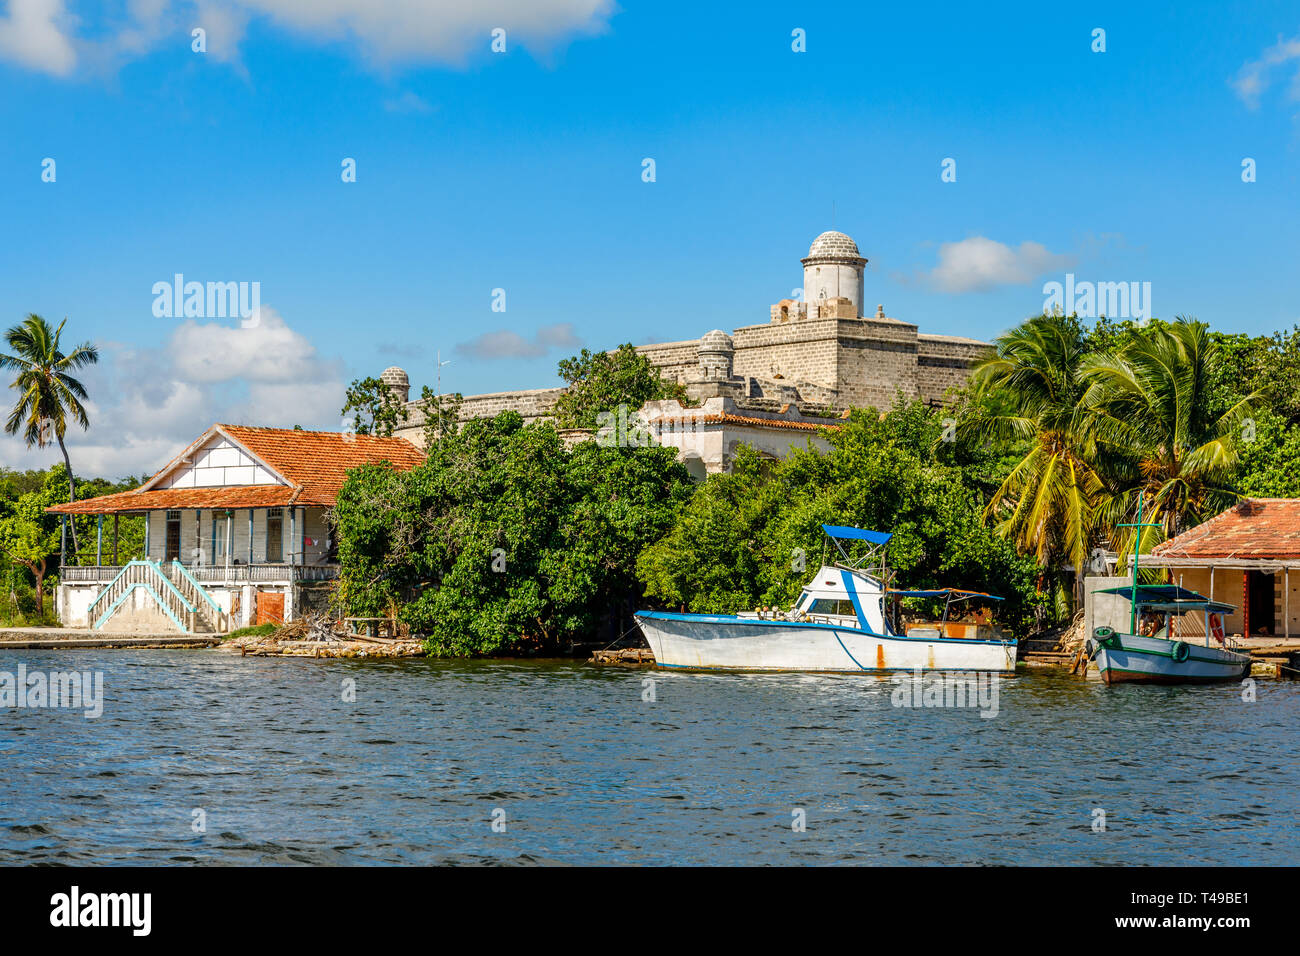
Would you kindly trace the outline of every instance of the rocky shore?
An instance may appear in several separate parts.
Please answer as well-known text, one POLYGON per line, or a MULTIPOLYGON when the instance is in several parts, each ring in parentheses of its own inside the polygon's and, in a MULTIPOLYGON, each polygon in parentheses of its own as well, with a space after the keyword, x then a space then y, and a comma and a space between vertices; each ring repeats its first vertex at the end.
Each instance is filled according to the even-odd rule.
POLYGON ((326 658, 405 658, 426 656, 422 642, 414 639, 396 640, 361 639, 355 640, 310 640, 293 637, 281 638, 278 633, 265 636, 253 635, 228 639, 220 644, 219 649, 226 652, 238 653, 242 656, 296 656, 326 658))

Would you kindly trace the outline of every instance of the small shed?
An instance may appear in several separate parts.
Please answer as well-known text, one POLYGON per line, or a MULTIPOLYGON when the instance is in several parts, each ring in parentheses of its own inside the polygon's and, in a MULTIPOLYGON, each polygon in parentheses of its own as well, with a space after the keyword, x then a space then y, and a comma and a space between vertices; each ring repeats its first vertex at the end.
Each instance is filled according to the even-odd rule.
POLYGON ((1141 555, 1140 567, 1166 569, 1171 582, 1216 600, 1237 606, 1237 610, 1225 618, 1225 628, 1234 636, 1300 637, 1300 574, 1292 575, 1293 570, 1300 571, 1300 499, 1270 498, 1246 498, 1219 515, 1155 547, 1150 555, 1141 555))

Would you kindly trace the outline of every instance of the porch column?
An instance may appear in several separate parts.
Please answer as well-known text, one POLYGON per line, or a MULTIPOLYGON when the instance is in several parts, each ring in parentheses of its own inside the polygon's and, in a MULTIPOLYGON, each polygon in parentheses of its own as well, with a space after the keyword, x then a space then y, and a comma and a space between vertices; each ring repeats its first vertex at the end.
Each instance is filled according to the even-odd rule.
POLYGON ((197 559, 195 563, 202 563, 203 556, 202 545, 202 519, 200 509, 195 509, 196 525, 196 542, 195 549, 197 553, 197 559))
POLYGON ((97 532, 96 555, 96 567, 102 566, 102 548, 103 526, 103 515, 101 512, 97 517, 97 532))
POLYGON ((297 507, 289 507, 289 516, 290 526, 288 539, 289 545, 288 563, 292 566, 295 562, 293 549, 297 539, 296 526, 296 521, 297 507))
POLYGON ((248 564, 251 566, 254 560, 254 508, 248 508, 248 564))
POLYGON ((61 533, 60 554, 61 565, 66 565, 67 526, 67 516, 61 513, 60 518, 61 533))
POLYGON ((113 548, 114 566, 119 566, 119 514, 114 512, 113 537, 113 548))
POLYGON ((145 521, 144 528, 144 557, 147 561, 150 556, 150 512, 146 510, 144 517, 145 521))
POLYGON ((1284 637, 1289 639, 1289 566, 1284 568, 1284 637))

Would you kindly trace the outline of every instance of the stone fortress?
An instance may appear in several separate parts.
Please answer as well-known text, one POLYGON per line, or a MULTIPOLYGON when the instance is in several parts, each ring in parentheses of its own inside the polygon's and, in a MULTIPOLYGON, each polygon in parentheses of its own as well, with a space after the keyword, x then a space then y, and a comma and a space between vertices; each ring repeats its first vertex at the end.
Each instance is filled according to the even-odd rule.
MULTIPOLYGON (((940 405, 949 389, 965 384, 971 367, 990 346, 976 339, 918 333, 918 326, 885 315, 882 305, 869 317, 863 315, 865 259, 850 236, 832 230, 816 237, 803 263, 803 298, 783 299, 771 306, 769 322, 737 328, 729 335, 717 329, 693 340, 643 345, 636 348, 668 377, 684 385, 690 398, 702 403, 701 409, 683 408, 675 402, 652 402, 645 410, 651 421, 692 419, 724 431, 729 424, 744 431, 798 433, 784 435, 786 447, 795 436, 802 442, 833 417, 852 407, 888 408, 898 395, 940 405)), ((549 415, 562 387, 465 396, 460 409, 461 421, 493 416, 510 408, 530 422, 549 415)), ((388 368, 380 377, 407 406, 409 421, 395 433, 422 445, 423 414, 410 398, 409 378, 401 368, 388 368)), ((706 456, 705 471, 725 470, 730 445, 723 436, 721 456, 706 456)), ((779 446, 766 452, 782 458, 779 446)))

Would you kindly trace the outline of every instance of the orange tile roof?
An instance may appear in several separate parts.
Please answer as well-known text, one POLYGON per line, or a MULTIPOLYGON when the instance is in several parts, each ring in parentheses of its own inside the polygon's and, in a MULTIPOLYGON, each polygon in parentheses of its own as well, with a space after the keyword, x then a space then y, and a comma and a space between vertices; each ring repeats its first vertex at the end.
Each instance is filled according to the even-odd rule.
POLYGON ((399 470, 407 470, 423 462, 425 456, 406 439, 332 432, 303 431, 230 425, 217 425, 222 431, 292 483, 302 487, 304 496, 326 505, 332 505, 349 469, 386 460, 399 470))
POLYGON ((303 500, 300 488, 281 485, 254 485, 192 488, 173 488, 144 491, 137 490, 78 500, 71 504, 63 503, 46 508, 47 512, 58 514, 107 514, 154 510, 181 509, 220 509, 278 507, 296 504, 317 506, 319 502, 303 500))
POLYGON ((407 470, 424 461, 424 455, 408 440, 342 433, 293 430, 217 424, 138 489, 49 507, 48 512, 63 514, 105 514, 147 510, 270 507, 293 505, 324 507, 332 506, 350 468, 386 460, 399 470, 407 470), (284 485, 257 485, 162 489, 150 487, 179 464, 182 458, 214 435, 222 434, 243 447, 286 481, 284 485))
POLYGON ((1203 523, 1155 547, 1152 553, 1157 556, 1172 558, 1208 558, 1269 559, 1300 558, 1300 499, 1278 498, 1246 498, 1233 507, 1203 523))

